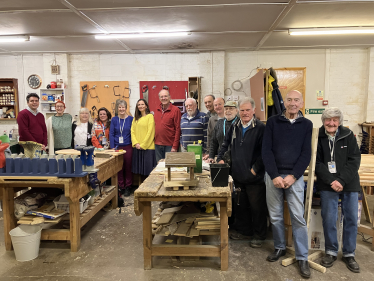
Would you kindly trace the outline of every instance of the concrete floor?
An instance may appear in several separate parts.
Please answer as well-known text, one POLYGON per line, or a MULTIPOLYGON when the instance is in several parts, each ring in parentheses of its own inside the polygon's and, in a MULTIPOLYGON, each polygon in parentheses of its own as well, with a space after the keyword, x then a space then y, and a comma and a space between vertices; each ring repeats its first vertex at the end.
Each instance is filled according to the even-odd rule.
MULTIPOLYGON (((204 280, 279 280, 288 281, 301 280, 296 264, 284 268, 279 262, 270 263, 265 260, 267 255, 273 250, 270 232, 269 238, 262 248, 256 249, 250 248, 247 241, 230 241, 229 248, 229 270, 223 273, 219 269, 220 263, 218 258, 203 258, 195 262, 174 262, 168 257, 156 257, 152 260, 155 267, 151 270, 143 270, 142 235, 142 217, 135 216, 133 209, 133 195, 125 203, 129 205, 122 209, 122 214, 115 210, 108 212, 100 211, 86 226, 82 232, 82 240, 80 251, 72 254, 66 242, 42 242, 39 257, 29 262, 16 262, 14 252, 6 252, 4 244, 2 215, 0 211, 0 281, 17 280, 27 281, 32 280, 62 280, 66 281, 75 280, 171 280, 204 280)), ((339 257, 332 268, 328 269, 325 274, 312 270, 312 280, 342 280, 347 281, 374 280, 374 253, 370 249, 370 244, 366 243, 358 236, 357 243, 356 259, 361 268, 361 274, 356 274, 349 271, 339 257)), ((374 196, 370 196, 371 208, 374 204, 374 196)), ((156 202, 152 207, 157 208, 156 202)))

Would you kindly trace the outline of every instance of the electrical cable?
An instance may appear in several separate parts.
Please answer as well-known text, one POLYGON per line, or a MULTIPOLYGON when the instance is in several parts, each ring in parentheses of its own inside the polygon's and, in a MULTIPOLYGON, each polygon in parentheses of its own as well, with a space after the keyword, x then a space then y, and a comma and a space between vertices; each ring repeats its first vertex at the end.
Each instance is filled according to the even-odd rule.
POLYGON ((360 232, 358 232, 357 235, 360 235, 362 237, 362 241, 370 244, 373 243, 368 240, 373 239, 373 237, 365 238, 364 233, 360 232))

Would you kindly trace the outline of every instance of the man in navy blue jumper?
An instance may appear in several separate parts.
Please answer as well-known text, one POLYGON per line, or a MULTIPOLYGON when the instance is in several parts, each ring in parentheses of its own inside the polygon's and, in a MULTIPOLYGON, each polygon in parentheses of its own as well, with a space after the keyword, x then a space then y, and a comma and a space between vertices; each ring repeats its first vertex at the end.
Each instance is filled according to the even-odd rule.
POLYGON ((303 98, 300 92, 293 90, 288 93, 284 102, 286 109, 283 113, 269 118, 267 122, 263 139, 262 156, 265 167, 266 199, 273 231, 274 245, 275 251, 267 257, 267 261, 274 262, 286 254, 286 244, 283 213, 284 196, 286 197, 291 217, 292 227, 295 249, 295 254, 298 261, 301 276, 307 278, 311 276, 308 261, 308 236, 306 223, 304 217, 304 206, 303 202, 304 196, 304 184, 303 175, 305 170, 309 164, 311 156, 311 138, 313 125, 311 121, 303 117, 300 110, 303 106, 303 98))

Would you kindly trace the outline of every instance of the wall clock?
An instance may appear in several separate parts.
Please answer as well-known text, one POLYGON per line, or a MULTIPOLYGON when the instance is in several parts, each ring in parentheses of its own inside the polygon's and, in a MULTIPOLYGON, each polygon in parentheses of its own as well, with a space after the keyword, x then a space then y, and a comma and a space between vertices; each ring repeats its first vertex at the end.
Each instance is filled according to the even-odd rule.
POLYGON ((29 87, 33 89, 36 89, 40 87, 42 83, 42 81, 41 77, 35 74, 33 74, 29 76, 27 80, 28 82, 29 87))

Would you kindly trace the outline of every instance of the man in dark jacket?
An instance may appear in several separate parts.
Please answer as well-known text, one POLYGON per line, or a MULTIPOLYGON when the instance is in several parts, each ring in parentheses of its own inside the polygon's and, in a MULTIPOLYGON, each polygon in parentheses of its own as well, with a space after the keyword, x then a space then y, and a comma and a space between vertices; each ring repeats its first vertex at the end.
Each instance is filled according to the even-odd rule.
POLYGON ((303 175, 305 170, 309 164, 311 156, 311 138, 313 125, 311 121, 305 118, 299 110, 303 105, 303 98, 301 93, 295 90, 288 93, 285 100, 285 104, 286 110, 281 114, 273 116, 267 120, 263 141, 262 155, 265 166, 266 199, 273 231, 274 245, 275 251, 267 257, 267 261, 274 262, 286 254, 286 244, 283 213, 284 199, 285 195, 291 216, 292 229, 294 240, 296 261, 298 261, 301 276, 307 278, 311 276, 308 260, 308 239, 307 226, 304 217, 304 184, 303 175))
MULTIPOLYGON (((209 157, 208 162, 213 163, 216 156, 220 150, 226 134, 229 130, 233 122, 235 122, 238 118, 238 111, 236 102, 232 101, 227 101, 224 106, 224 118, 218 120, 215 126, 211 136, 211 140, 209 148, 209 157)), ((228 151, 223 159, 227 163, 231 164, 230 155, 226 155, 231 152, 228 151)))
POLYGON ((357 230, 358 204, 358 192, 360 192, 360 184, 358 170, 360 165, 361 155, 355 136, 351 130, 342 126, 343 122, 343 113, 337 108, 329 108, 324 111, 321 117, 323 124, 319 131, 318 146, 316 163, 317 189, 320 191, 324 234, 325 240, 325 255, 322 259, 321 264, 326 267, 331 267, 337 258, 338 246, 336 223, 338 215, 338 204, 339 196, 342 200, 342 212, 344 216, 343 223, 343 260, 351 271, 358 273, 360 271, 358 263, 354 260, 355 254, 357 230))
MULTIPOLYGON (((217 158, 217 163, 224 163, 223 156, 231 144, 231 152, 232 174, 236 190, 240 190, 238 197, 238 206, 236 206, 236 211, 234 228, 239 234, 247 236, 254 236, 250 243, 250 247, 262 247, 262 241, 266 239, 267 222, 266 199, 266 190, 264 182, 264 167, 261 155, 262 141, 265 125, 255 117, 255 101, 251 98, 244 98, 239 101, 239 109, 240 119, 234 122, 227 133, 217 158)), ((236 237, 229 236, 233 239, 236 237)))

